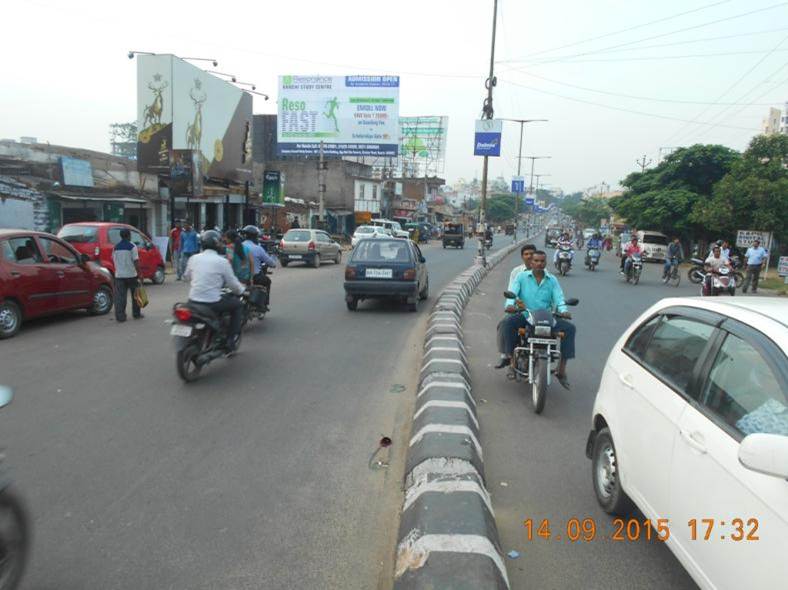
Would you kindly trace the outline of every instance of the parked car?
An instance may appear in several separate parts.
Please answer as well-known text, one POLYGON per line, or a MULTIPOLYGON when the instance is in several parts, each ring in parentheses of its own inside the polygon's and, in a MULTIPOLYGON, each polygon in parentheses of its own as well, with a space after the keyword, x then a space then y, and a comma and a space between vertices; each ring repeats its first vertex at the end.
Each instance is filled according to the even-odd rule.
POLYGON ((14 336, 19 330, 23 322, 33 318, 74 309, 86 309, 92 314, 99 315, 109 313, 113 303, 113 289, 112 278, 109 271, 87 260, 87 256, 78 252, 67 243, 50 234, 23 230, 0 229, 0 339, 14 336))
POLYGON ((115 245, 120 241, 120 231, 125 228, 131 232, 131 242, 138 247, 140 268, 144 279, 150 280, 156 284, 162 284, 165 280, 165 264, 162 255, 149 237, 135 227, 126 224, 105 222, 81 222, 64 225, 58 233, 58 237, 68 242, 79 252, 88 256, 90 260, 95 261, 114 275, 115 270, 112 256, 115 245))
POLYGON ((312 265, 315 268, 319 268, 322 260, 332 260, 337 264, 341 263, 342 252, 339 243, 333 240, 325 231, 313 229, 290 229, 284 235, 279 245, 279 259, 282 266, 286 267, 290 262, 297 261, 312 265))
POLYGON ((393 237, 398 238, 409 238, 408 232, 403 229, 399 222, 386 219, 379 218, 377 219, 372 219, 370 223, 372 225, 380 226, 386 228, 391 231, 393 237))
POLYGON ((361 239, 368 238, 389 237, 390 235, 382 227, 369 225, 362 225, 357 227, 351 239, 351 247, 355 248, 357 244, 361 239))
POLYGON ((360 241, 354 250, 346 266, 344 287, 346 294, 346 302, 349 310, 355 311, 360 300, 371 298, 396 298, 404 300, 411 311, 417 311, 419 300, 427 299, 429 290, 429 279, 425 259, 417 244, 413 240, 387 239, 365 239, 360 241))
POLYGON ((784 586, 788 576, 785 546, 788 532, 788 303, 777 298, 722 300, 671 297, 651 306, 620 338, 608 358, 594 406, 586 453, 592 461, 593 489, 601 506, 609 513, 627 516, 633 502, 701 588, 775 588, 784 586))

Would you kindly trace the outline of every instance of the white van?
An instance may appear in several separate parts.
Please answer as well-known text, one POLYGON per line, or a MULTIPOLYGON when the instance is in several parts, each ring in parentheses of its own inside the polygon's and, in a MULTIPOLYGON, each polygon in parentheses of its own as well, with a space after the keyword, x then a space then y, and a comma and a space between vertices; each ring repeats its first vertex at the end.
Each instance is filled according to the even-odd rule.
POLYGON ((371 220, 369 224, 375 226, 383 227, 391 231, 393 236, 399 238, 408 238, 409 234, 407 231, 403 230, 401 226, 398 222, 386 219, 377 218, 371 220))
POLYGON ((669 240, 667 236, 659 232, 646 230, 637 232, 639 243, 644 252, 643 259, 646 260, 665 262, 669 240))

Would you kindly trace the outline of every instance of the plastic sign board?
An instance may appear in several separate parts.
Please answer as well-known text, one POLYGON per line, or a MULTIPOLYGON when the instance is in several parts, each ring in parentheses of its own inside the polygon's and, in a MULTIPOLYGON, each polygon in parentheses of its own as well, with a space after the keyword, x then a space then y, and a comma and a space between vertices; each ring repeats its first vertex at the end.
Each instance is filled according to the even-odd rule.
POLYGON ((778 269, 778 274, 781 276, 788 276, 788 256, 782 256, 779 258, 778 269))
POLYGON ((536 200, 532 197, 526 197, 525 200, 525 204, 528 205, 534 205, 535 201, 536 200))
POLYGON ((60 158, 63 184, 65 186, 94 187, 94 183, 91 164, 89 161, 64 156, 60 158))
POLYGON ((760 245, 765 249, 769 250, 771 246, 771 232, 752 230, 737 230, 736 246, 742 248, 749 248, 756 239, 760 241, 760 245))
POLYGON ((475 127, 474 146, 474 156, 488 156, 499 157, 501 152, 502 120, 496 119, 484 119, 476 121, 475 127))
POLYGON ((284 206, 284 189, 283 176, 280 171, 266 170, 263 175, 263 203, 266 205, 275 205, 284 206))
POLYGON ((279 93, 277 123, 277 155, 311 156, 319 154, 321 142, 325 156, 373 156, 398 157, 400 141, 399 100, 400 80, 398 76, 375 75, 342 76, 288 75, 279 77, 279 93))
POLYGON ((512 178, 511 192, 520 194, 525 192, 525 181, 524 177, 520 176, 516 176, 512 178))

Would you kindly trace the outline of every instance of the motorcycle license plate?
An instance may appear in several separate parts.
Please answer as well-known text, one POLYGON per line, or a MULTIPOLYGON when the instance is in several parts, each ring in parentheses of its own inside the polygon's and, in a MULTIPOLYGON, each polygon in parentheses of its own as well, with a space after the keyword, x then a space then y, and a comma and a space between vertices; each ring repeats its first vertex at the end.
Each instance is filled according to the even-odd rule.
POLYGON ((559 346, 559 339, 553 339, 537 338, 533 337, 528 339, 528 342, 536 344, 552 345, 559 346))
POLYGON ((176 324, 172 326, 171 333, 172 336, 188 337, 191 336, 193 330, 192 326, 180 324, 176 324))

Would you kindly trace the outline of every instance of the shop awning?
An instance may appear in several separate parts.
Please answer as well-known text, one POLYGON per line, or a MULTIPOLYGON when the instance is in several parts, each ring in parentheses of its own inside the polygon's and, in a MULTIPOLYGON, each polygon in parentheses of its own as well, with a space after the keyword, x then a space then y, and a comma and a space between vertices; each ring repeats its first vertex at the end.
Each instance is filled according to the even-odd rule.
POLYGON ((54 193, 50 192, 49 195, 58 198, 70 201, 81 201, 104 202, 129 203, 138 204, 147 204, 150 202, 140 198, 127 196, 107 195, 68 195, 60 193, 54 193))
POLYGON ((345 210, 336 210, 331 209, 327 210, 327 213, 335 217, 340 217, 351 216, 355 215, 353 211, 345 210))

